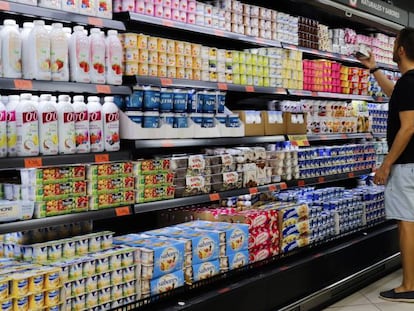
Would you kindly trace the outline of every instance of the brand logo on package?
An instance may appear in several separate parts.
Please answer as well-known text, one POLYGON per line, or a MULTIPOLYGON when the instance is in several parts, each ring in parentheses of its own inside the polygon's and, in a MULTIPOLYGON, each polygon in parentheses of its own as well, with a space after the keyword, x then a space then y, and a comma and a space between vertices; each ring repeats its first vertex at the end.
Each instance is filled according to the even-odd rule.
POLYGON ((158 284, 158 292, 161 293, 168 291, 169 291, 175 288, 179 285, 179 281, 177 277, 173 275, 165 275, 160 278, 158 284))
POLYGON ((230 241, 231 247, 233 250, 237 250, 241 248, 244 243, 244 242, 246 239, 246 237, 243 231, 239 229, 235 229, 232 233, 230 237, 230 241))
POLYGON ((101 114, 101 112, 99 111, 95 111, 97 112, 93 112, 89 114, 89 120, 90 122, 97 121, 101 120, 102 119, 101 114))
POLYGON ((23 123, 27 123, 37 121, 38 119, 38 117, 37 112, 33 111, 29 112, 23 112, 22 115, 23 123))
POLYGON ((105 115, 106 121, 107 123, 114 122, 118 121, 119 119, 119 113, 117 112, 113 113, 108 113, 105 115))
POLYGON ((383 18, 392 21, 401 25, 408 25, 408 12, 404 10, 389 4, 383 1, 377 0, 335 0, 333 1, 338 2, 354 8, 383 18))
POLYGON ((210 258, 213 254, 215 248, 214 243, 214 242, 211 238, 207 237, 203 238, 202 238, 198 244, 197 248, 198 256, 201 259, 206 259, 210 258))
POLYGON ((64 123, 74 122, 75 120, 75 114, 72 112, 67 112, 63 114, 63 117, 64 123))
POLYGON ((161 271, 170 271, 174 269, 176 265, 179 258, 179 252, 176 248, 172 247, 167 247, 162 253, 160 257, 160 267, 161 271))
POLYGON ((199 270, 198 269, 198 274, 200 279, 204 279, 212 276, 216 274, 216 268, 212 263, 208 262, 201 264, 199 270))
POLYGON ((88 119, 88 112, 86 111, 83 111, 75 113, 75 118, 76 122, 87 121, 88 119))
POLYGON ((247 264, 248 262, 247 258, 246 257, 243 253, 237 253, 234 257, 231 266, 234 268, 238 268, 243 266, 247 264))
POLYGON ((57 112, 55 111, 53 112, 44 112, 42 115, 42 121, 43 123, 47 123, 55 121, 57 121, 57 112))

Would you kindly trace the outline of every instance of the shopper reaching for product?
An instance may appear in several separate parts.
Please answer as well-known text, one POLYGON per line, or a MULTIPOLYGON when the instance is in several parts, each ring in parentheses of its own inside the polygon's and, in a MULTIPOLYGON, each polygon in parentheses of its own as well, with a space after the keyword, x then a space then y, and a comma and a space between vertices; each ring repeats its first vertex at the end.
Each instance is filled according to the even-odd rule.
POLYGON ((387 218, 397 220, 399 229, 399 236, 403 274, 403 279, 400 287, 379 293, 381 298, 392 301, 414 302, 414 136, 414 101, 412 97, 414 86, 414 28, 404 28, 399 33, 394 44, 393 59, 397 64, 402 75, 395 85, 385 76, 377 66, 374 56, 370 54, 368 58, 359 60, 369 69, 386 95, 390 96, 389 107, 389 115, 387 123, 387 138, 389 149, 389 153, 384 159, 383 163, 375 173, 374 182, 379 185, 385 185, 385 206, 387 218))

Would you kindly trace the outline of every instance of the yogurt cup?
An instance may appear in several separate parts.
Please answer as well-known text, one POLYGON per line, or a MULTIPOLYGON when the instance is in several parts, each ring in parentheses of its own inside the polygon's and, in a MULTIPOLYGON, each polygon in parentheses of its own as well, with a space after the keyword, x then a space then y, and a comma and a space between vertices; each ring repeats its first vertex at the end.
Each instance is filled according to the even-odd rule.
POLYGON ((86 293, 86 279, 81 279, 73 281, 72 282, 72 294, 75 296, 84 295, 82 294, 86 293))
POLYGON ((47 248, 48 256, 48 260, 53 261, 60 260, 62 257, 62 243, 58 242, 54 243, 50 243, 47 248))
POLYGON ((29 297, 29 309, 32 310, 42 309, 44 307, 45 303, 44 295, 42 291, 41 293, 36 293, 30 296, 29 297))
POLYGON ((85 281, 86 291, 88 292, 92 292, 97 290, 98 288, 98 275, 94 275, 94 276, 87 277, 85 281))
POLYGON ((124 282, 124 277, 122 268, 117 270, 113 270, 115 271, 110 272, 111 281, 111 285, 115 285, 120 284, 124 282))

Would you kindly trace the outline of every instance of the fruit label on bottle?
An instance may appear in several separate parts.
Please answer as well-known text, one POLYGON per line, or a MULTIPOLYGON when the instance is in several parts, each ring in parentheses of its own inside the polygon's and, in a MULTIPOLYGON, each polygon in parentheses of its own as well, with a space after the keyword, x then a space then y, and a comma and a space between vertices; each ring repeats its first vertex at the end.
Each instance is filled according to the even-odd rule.
POLYGON ((76 149, 75 138, 75 113, 73 112, 63 112, 62 119, 63 123, 59 129, 59 133, 63 133, 59 135, 59 152, 62 153, 75 153, 76 149))
POLYGON ((0 111, 0 155, 2 156, 6 156, 7 152, 7 128, 6 123, 7 117, 7 113, 4 109, 3 111, 0 111))
POLYGON ((79 68, 77 68, 78 74, 78 79, 75 80, 79 82, 83 82, 87 83, 91 81, 89 75, 90 71, 89 54, 89 48, 87 39, 85 40, 77 40, 76 45, 76 56, 79 68))
POLYGON ((16 122, 16 113, 13 109, 13 111, 8 111, 7 114, 7 138, 8 156, 16 156, 16 145, 17 141, 16 122))
POLYGON ((95 83, 105 83, 105 47, 104 43, 100 44, 94 44, 92 40, 91 47, 91 54, 92 63, 91 61, 92 66, 91 71, 92 82, 95 83))
POLYGON ((107 76, 108 74, 108 83, 113 84, 121 84, 122 82, 122 49, 118 49, 117 47, 110 47, 108 50, 109 65, 107 69, 108 71, 107 76))
POLYGON ((14 72, 13 78, 21 75, 22 66, 21 65, 22 60, 21 57, 21 41, 18 35, 19 34, 11 33, 10 32, 9 43, 8 49, 9 47, 8 56, 8 65, 14 72))
POLYGON ((22 112, 21 119, 17 118, 19 116, 16 116, 17 128, 17 155, 20 156, 34 155, 38 155, 39 151, 38 126, 38 116, 36 111, 25 111, 27 112, 22 112))
POLYGON ((106 113, 105 116, 105 125, 104 129, 105 139, 105 149, 108 151, 119 150, 119 145, 120 141, 119 134, 119 111, 111 113, 106 113))
POLYGON ((52 79, 55 81, 68 81, 68 75, 67 70, 68 72, 68 46, 66 38, 61 38, 64 40, 59 40, 59 38, 55 38, 54 40, 51 40, 51 65, 52 79))
POLYGON ((67 11, 77 11, 78 7, 78 1, 76 0, 63 0, 62 3, 62 10, 67 11))
POLYGON ((41 115, 40 125, 39 129, 40 143, 39 147, 42 154, 58 154, 58 117, 56 111, 51 111, 49 112, 43 112, 41 115))
POLYGON ((36 70, 37 74, 34 78, 48 80, 50 79, 50 42, 48 38, 40 36, 39 35, 36 39, 36 47, 37 55, 35 56, 37 59, 37 66, 36 70))
POLYGON ((75 115, 75 137, 76 147, 78 152, 88 152, 90 151, 89 130, 89 126, 88 113, 85 109, 85 111, 76 112, 75 115))
POLYGON ((95 112, 89 113, 89 133, 90 137, 91 151, 94 152, 102 151, 103 149, 102 133, 103 129, 102 116, 101 111, 97 111, 95 112))

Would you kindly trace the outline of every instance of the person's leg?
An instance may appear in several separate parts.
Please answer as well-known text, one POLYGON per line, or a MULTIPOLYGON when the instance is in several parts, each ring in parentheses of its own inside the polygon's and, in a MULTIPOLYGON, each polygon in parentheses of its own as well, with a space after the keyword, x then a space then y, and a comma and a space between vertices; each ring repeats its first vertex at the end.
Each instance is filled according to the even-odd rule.
POLYGON ((414 291, 414 222, 402 221, 398 221, 401 257, 403 274, 403 278, 401 286, 396 288, 395 292, 399 292, 414 291))

